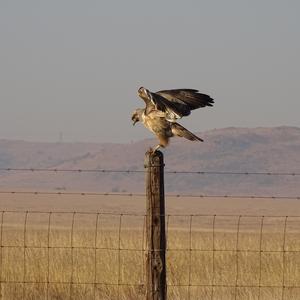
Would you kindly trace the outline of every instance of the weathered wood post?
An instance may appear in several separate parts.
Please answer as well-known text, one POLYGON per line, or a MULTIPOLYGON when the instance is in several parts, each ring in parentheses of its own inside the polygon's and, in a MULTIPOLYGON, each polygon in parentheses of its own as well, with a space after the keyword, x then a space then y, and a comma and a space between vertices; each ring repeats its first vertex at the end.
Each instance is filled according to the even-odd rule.
POLYGON ((147 168, 146 177, 146 200, 147 202, 146 207, 147 211, 146 224, 146 238, 147 248, 146 271, 146 300, 165 300, 167 292, 166 283, 166 245, 165 222, 165 208, 164 185, 164 164, 162 152, 158 151, 153 152, 151 150, 145 153, 145 168, 147 168))

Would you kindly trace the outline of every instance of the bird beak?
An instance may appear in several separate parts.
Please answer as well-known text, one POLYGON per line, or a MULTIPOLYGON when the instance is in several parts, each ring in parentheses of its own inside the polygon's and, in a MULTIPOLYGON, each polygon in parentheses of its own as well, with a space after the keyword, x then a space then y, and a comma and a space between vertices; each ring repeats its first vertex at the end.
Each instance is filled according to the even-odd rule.
POLYGON ((137 120, 134 120, 133 123, 133 127, 137 122, 137 120))

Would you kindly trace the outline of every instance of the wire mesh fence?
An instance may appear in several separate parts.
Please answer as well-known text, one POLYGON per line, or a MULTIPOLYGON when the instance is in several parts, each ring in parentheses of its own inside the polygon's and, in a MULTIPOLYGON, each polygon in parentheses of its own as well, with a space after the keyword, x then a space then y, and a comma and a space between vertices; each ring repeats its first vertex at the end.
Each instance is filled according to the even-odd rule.
MULTIPOLYGON (((0 211, 0 299, 145 299, 145 262, 147 251, 145 237, 145 228, 146 216, 142 214, 127 214, 95 212, 0 211)), ((172 215, 166 215, 167 239, 167 275, 168 299, 300 299, 300 216, 260 216, 238 215, 172 215)))
MULTIPOLYGON (((130 193, 122 189, 118 192, 100 192, 94 189, 83 192, 70 189, 36 189, 8 188, 0 188, 0 196, 6 199, 4 210, 0 211, 0 300, 11 299, 146 299, 146 260, 149 253, 146 241, 146 215, 142 213, 124 213, 129 208, 123 205, 116 213, 100 212, 88 205, 92 212, 80 211, 81 204, 75 204, 75 200, 86 201, 105 198, 105 203, 115 202, 118 207, 117 198, 123 200, 137 198, 142 201, 146 195, 136 191, 130 193), (44 201, 68 201, 68 207, 73 204, 74 208, 72 212, 46 207, 47 209, 26 211, 22 202, 30 203, 33 199, 40 204, 44 201), (8 207, 19 207, 23 209, 9 211, 8 207), (14 205, 7 204, 14 201, 14 205)), ((292 211, 290 216, 263 216, 244 214, 187 214, 187 208, 185 204, 185 214, 165 214, 167 237, 167 279, 168 299, 176 300, 195 299, 281 299, 300 299, 300 215, 295 217, 296 212, 292 211)), ((238 178, 260 177, 281 180, 291 179, 297 182, 300 172, 266 172, 182 171, 166 170, 165 174, 169 175, 169 182, 176 178, 180 193, 168 193, 166 198, 181 201, 218 198, 219 200, 230 199, 258 201, 268 200, 299 201, 300 195, 295 188, 292 194, 255 194, 251 188, 248 195, 216 190, 212 193, 203 190, 203 194, 197 192, 183 193, 178 177, 198 174, 207 180, 213 176, 228 176, 234 181, 238 178)), ((0 168, 1 175, 16 173, 50 173, 65 176, 65 173, 105 175, 124 176, 144 176, 145 170, 79 169, 19 168, 0 168)), ((272 192, 275 181, 266 181, 272 192)), ((146 210, 141 206, 141 212, 146 210)))

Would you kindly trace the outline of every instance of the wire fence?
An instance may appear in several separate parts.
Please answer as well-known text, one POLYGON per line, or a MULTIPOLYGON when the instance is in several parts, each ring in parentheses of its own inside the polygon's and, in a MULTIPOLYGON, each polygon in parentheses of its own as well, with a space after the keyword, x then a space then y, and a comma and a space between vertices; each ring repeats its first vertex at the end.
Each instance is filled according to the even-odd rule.
MULTIPOLYGON (((146 215, 141 213, 88 212, 76 210, 71 212, 55 210, 39 211, 10 210, 5 209, 0 212, 0 300, 11 299, 146 299, 146 257, 149 252, 146 246, 146 215)), ((168 299, 176 300, 193 299, 273 299, 300 299, 300 216, 263 216, 240 214, 169 214, 165 215, 167 236, 167 277, 168 299)), ((44 191, 40 190, 0 189, 2 196, 9 194, 23 195, 84 196, 146 197, 144 193, 127 192, 115 193, 108 192, 44 191)), ((145 173, 145 170, 77 169, 29 168, 0 168, 1 173, 10 172, 88 173, 121 173, 126 174, 145 173)), ((269 176, 298 178, 299 172, 234 172, 212 171, 180 171, 166 170, 165 173, 184 176, 190 174, 206 175, 269 176)), ((300 196, 276 195, 195 194, 167 194, 167 197, 185 198, 291 199, 300 200, 300 196)))
MULTIPOLYGON (((145 241, 145 228, 146 216, 142 214, 126 214, 90 212, 0 211, 0 299, 145 299, 145 260, 147 252, 145 241)), ((167 239, 167 275, 168 299, 300 299, 300 216, 206 215, 192 215, 166 215, 167 239)))

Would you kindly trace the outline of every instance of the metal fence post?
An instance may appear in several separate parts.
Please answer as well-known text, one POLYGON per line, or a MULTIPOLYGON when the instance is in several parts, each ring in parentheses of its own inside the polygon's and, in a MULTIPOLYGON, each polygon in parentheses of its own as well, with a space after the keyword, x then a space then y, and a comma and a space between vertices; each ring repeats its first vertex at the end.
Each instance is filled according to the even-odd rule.
POLYGON ((146 207, 147 211, 146 224, 146 238, 147 248, 146 271, 146 300, 165 300, 167 295, 166 280, 166 244, 165 221, 165 208, 164 185, 164 164, 162 152, 158 151, 153 152, 151 150, 145 153, 145 168, 147 168, 146 177, 146 207))

